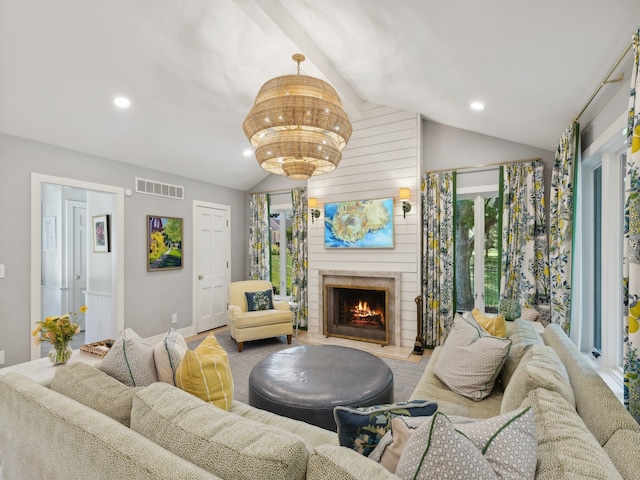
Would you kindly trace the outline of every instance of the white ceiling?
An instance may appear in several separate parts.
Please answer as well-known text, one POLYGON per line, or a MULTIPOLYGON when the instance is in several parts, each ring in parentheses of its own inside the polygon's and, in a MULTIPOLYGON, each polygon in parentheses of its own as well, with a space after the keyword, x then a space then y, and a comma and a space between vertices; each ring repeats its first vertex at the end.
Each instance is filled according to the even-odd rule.
POLYGON ((328 80, 338 91, 352 120, 357 119, 364 101, 416 111, 429 120, 549 150, 555 149, 556 141, 593 92, 631 38, 640 21, 640 0, 539 0, 535 2, 503 0, 217 0, 0 0, 0 132, 247 191, 266 176, 253 157, 242 156, 249 144, 240 127, 261 85, 268 79, 297 71, 291 55, 299 51, 307 56, 301 72, 328 80), (119 94, 131 98, 132 106, 127 111, 115 108, 111 100, 119 94), (470 111, 469 103, 479 99, 487 105, 483 112, 470 111))

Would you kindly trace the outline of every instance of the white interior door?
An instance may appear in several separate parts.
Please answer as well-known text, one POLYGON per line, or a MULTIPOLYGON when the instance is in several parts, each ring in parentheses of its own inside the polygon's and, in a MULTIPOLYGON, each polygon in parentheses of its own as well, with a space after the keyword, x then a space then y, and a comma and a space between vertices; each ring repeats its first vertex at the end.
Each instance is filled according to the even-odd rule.
MULTIPOLYGON (((81 306, 85 304, 85 293, 87 289, 87 260, 88 256, 87 251, 88 246, 87 231, 87 211, 85 202, 70 202, 73 215, 72 254, 72 271, 71 284, 72 300, 71 311, 75 312, 79 312, 81 306)), ((81 329, 85 330, 85 323, 84 314, 78 318, 81 329)))
POLYGON ((194 227, 195 249, 194 272, 196 276, 196 328, 198 333, 222 326, 227 324, 228 285, 230 276, 230 246, 229 207, 200 203, 194 203, 195 218, 194 227))

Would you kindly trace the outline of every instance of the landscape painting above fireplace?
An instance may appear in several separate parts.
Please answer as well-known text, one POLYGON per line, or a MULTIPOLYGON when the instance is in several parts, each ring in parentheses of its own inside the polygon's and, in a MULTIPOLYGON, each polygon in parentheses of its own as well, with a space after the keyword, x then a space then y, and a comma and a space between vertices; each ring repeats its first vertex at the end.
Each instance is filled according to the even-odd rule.
POLYGON ((394 248, 394 233, 393 214, 394 202, 393 198, 364 200, 329 203, 324 205, 325 214, 324 237, 325 248, 394 248))

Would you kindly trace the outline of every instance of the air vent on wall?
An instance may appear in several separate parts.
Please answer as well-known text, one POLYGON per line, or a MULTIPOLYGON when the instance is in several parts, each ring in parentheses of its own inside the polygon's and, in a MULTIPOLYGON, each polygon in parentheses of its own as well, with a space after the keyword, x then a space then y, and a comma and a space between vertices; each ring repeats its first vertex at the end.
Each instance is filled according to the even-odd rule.
POLYGON ((184 187, 136 177, 136 192, 140 193, 184 200, 184 187))

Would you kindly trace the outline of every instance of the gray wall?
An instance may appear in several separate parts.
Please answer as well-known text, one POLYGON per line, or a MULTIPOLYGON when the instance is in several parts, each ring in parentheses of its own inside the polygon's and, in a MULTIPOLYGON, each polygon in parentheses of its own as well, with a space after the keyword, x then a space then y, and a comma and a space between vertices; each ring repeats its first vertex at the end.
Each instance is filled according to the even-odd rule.
POLYGON ((606 84, 599 95, 603 98, 597 98, 588 108, 583 116, 580 120, 581 128, 581 147, 583 151, 586 149, 601 135, 624 113, 628 111, 629 105, 630 83, 627 79, 631 77, 631 65, 624 71, 625 77, 622 82, 615 84, 606 84))
POLYGON ((191 265, 193 216, 193 200, 229 205, 231 212, 231 280, 245 279, 247 270, 247 197, 245 192, 163 173, 11 136, 0 134, 0 211, 2 215, 2 233, 0 237, 0 264, 5 264, 6 274, 0 282, 0 349, 5 351, 5 366, 28 361, 30 352, 30 222, 30 189, 32 172, 128 188, 135 192, 134 178, 138 176, 185 187, 185 200, 177 200, 135 193, 125 199, 125 325, 132 328, 144 338, 162 333, 170 327, 182 328, 192 325, 192 280, 194 273, 191 265), (148 214, 182 217, 184 221, 184 235, 185 265, 182 270, 150 273, 146 271, 146 218, 148 214), (178 324, 171 325, 171 313, 178 313, 178 324))
MULTIPOLYGON (((441 124, 423 119, 423 151, 422 164, 425 171, 445 169, 455 169, 459 167, 465 167, 532 158, 540 158, 544 164, 545 188, 545 197, 547 212, 549 205, 549 196, 553 163, 556 145, 550 145, 548 150, 541 149, 441 124)), ((558 132, 559 139, 563 132, 558 132)))

